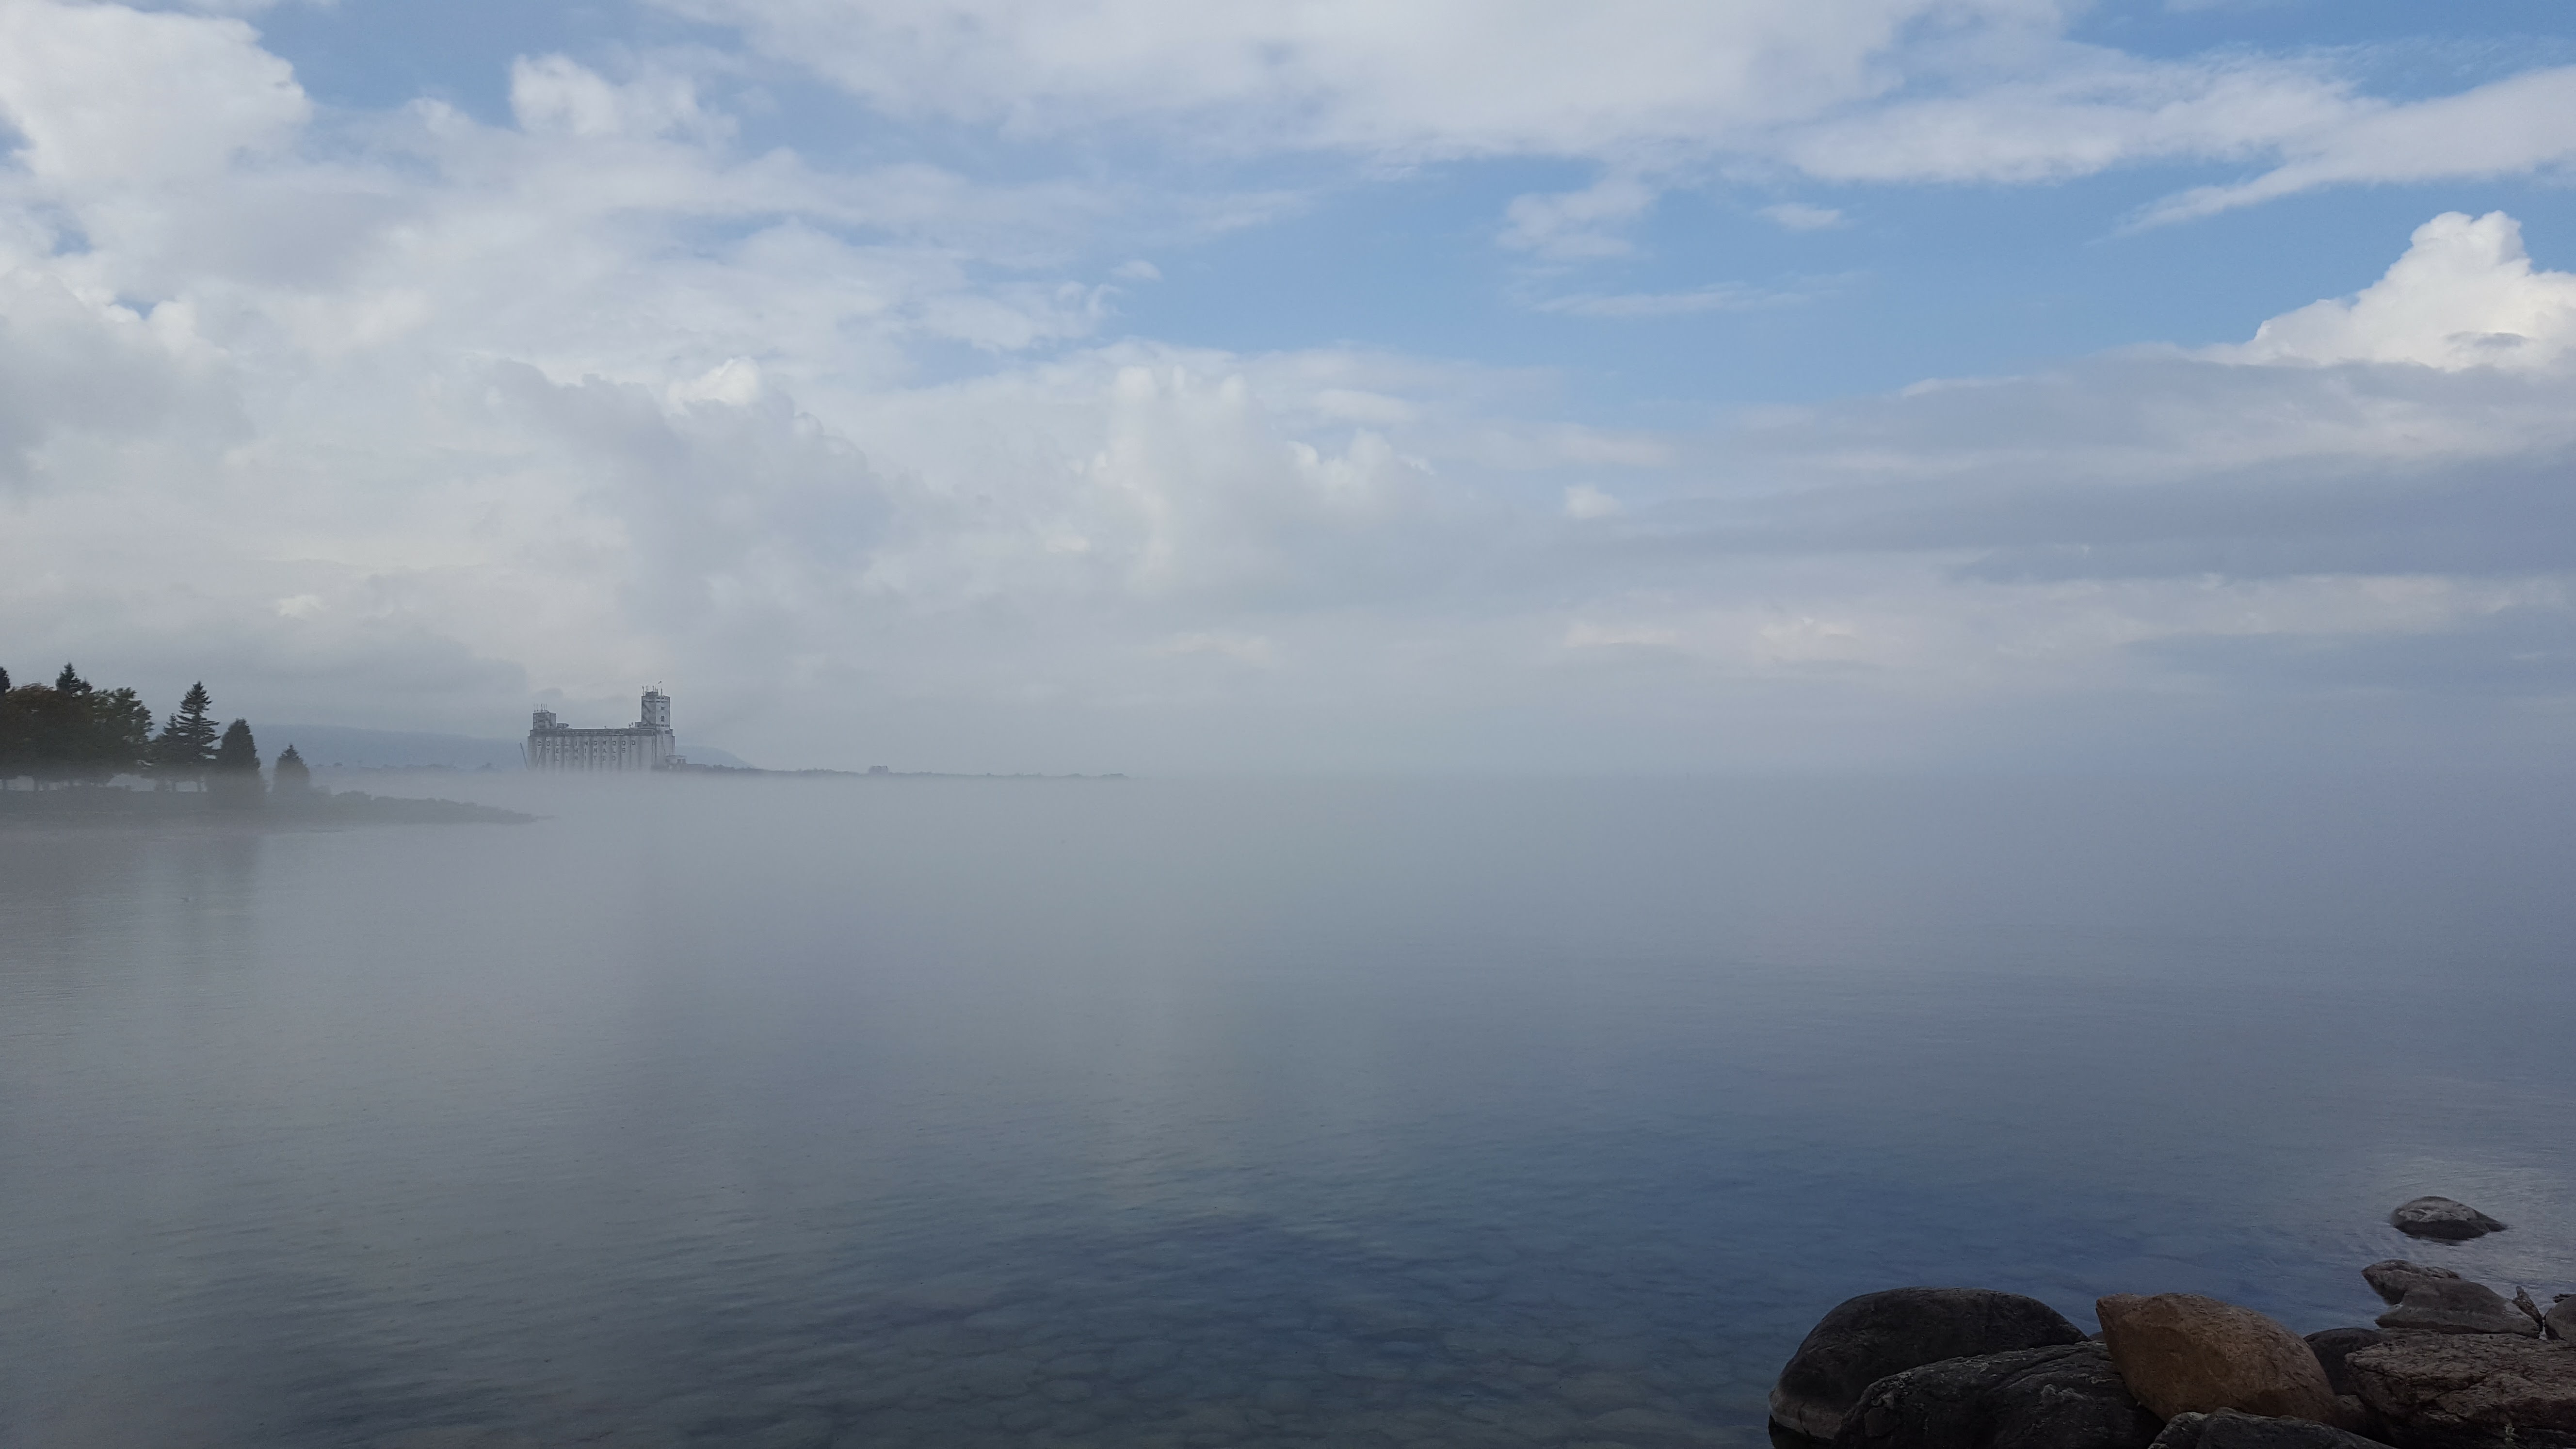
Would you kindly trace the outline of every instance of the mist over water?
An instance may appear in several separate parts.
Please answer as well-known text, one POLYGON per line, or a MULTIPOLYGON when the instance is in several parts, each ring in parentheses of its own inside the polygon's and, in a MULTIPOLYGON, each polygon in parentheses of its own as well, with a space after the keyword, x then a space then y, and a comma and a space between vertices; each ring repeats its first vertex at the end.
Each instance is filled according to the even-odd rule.
POLYGON ((425 785, 543 814, 527 827, 0 828, 0 1444, 677 1445, 1756 1444, 1770 1379, 1814 1317, 1848 1294, 1913 1282, 2031 1292, 2085 1324, 2101 1292, 2210 1291, 2313 1331, 2375 1313, 2358 1266, 2402 1252, 2539 1292, 2576 1290, 2574 892, 2576 788, 2566 781, 1337 783, 515 779, 425 785), (2406 1242, 2382 1218, 2423 1191, 2465 1198, 2514 1228, 2457 1248, 2406 1242))

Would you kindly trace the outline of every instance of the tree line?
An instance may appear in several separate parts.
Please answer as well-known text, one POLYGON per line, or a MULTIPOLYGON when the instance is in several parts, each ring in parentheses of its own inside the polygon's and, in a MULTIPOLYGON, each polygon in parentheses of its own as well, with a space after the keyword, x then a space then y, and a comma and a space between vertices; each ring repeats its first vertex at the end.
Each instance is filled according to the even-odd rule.
MULTIPOLYGON (((204 683, 193 684, 156 733, 152 711, 131 688, 96 689, 67 663, 53 683, 13 686, 5 668, 0 668, 0 789, 25 776, 38 790, 57 785, 102 784, 120 775, 140 775, 163 789, 186 787, 254 793, 262 789, 261 761, 253 733, 244 718, 218 728, 204 683)), ((309 788, 310 772, 291 744, 275 761, 276 784, 281 791, 309 788)))

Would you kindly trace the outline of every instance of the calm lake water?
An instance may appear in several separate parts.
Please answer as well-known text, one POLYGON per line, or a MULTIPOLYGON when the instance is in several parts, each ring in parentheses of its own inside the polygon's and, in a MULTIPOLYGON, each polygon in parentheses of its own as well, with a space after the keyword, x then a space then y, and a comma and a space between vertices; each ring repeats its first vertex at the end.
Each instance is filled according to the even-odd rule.
POLYGON ((313 832, 0 826, 0 1435, 9 1446, 1144 1446, 1758 1446, 1768 1383, 1809 1323, 1848 1294, 1913 1282, 2033 1293, 2085 1324, 2106 1291, 2208 1291, 2312 1329, 2369 1320, 2361 1264, 2401 1253, 2546 1293, 2576 1290, 2576 790, 2563 781, 1232 784, 1150 782, 417 780, 366 787, 518 803, 542 822, 313 832), (2460 1196, 2515 1226, 2463 1248, 2407 1244, 2382 1219, 2418 1192, 2460 1196))

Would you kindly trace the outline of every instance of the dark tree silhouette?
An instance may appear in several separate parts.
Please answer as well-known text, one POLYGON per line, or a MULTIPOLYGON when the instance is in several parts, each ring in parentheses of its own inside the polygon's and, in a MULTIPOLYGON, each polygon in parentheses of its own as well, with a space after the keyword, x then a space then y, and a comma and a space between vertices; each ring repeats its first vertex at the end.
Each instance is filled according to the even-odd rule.
POLYGON ((213 763, 220 731, 210 715, 211 699, 201 681, 192 685, 152 746, 152 771, 157 778, 173 782, 194 781, 202 788, 206 772, 213 763))
POLYGON ((303 795, 311 790, 311 771, 294 745, 290 743, 276 759, 273 769, 273 790, 280 795, 303 795))
POLYGON ((237 780, 241 776, 256 776, 261 768, 253 734, 245 719, 237 718, 224 730, 210 766, 210 773, 237 780))
POLYGON ((151 714, 130 688, 98 692, 67 664, 52 686, 30 685, 10 689, 0 696, 0 781, 27 773, 39 788, 50 782, 105 782, 116 774, 140 768, 151 737, 151 714))

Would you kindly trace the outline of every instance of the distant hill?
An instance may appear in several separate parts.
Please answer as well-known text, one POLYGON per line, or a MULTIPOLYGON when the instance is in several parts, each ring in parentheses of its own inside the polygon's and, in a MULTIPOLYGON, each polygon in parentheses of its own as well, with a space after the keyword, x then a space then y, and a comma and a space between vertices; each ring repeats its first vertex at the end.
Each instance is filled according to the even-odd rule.
MULTIPOLYGON (((259 723, 256 728, 262 755, 270 760, 290 743, 312 767, 353 769, 428 768, 519 770, 523 767, 521 741, 435 733, 377 730, 325 725, 259 723)), ((693 762, 743 767, 746 763, 725 750, 683 741, 679 752, 693 762)))

